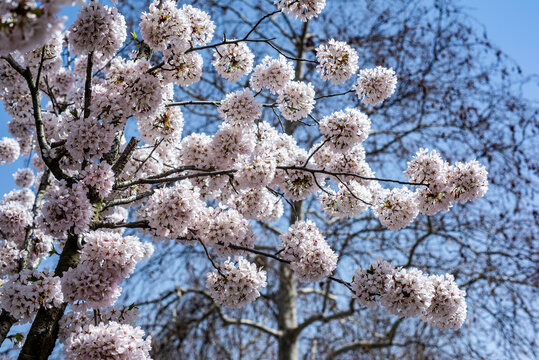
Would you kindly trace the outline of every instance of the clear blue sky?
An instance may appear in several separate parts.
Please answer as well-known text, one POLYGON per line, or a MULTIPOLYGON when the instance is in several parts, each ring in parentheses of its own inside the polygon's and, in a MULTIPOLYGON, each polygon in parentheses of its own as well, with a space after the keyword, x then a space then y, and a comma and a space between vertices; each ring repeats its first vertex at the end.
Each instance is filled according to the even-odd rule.
MULTIPOLYGON (((484 25, 491 42, 501 49, 520 65, 525 75, 539 74, 539 0, 461 0, 461 5, 467 8, 467 12, 473 16, 484 25)), ((26 159, 20 159, 12 165, 0 166, 0 196, 16 187, 15 186, 11 175, 18 167, 25 167, 26 159)), ((535 79, 535 85, 531 84, 524 88, 526 97, 539 101, 539 80, 535 79)), ((8 120, 7 114, 3 110, 3 104, 0 108, 0 137, 9 136, 6 125, 8 120)), ((73 21, 73 11, 69 11, 70 21, 73 21)))

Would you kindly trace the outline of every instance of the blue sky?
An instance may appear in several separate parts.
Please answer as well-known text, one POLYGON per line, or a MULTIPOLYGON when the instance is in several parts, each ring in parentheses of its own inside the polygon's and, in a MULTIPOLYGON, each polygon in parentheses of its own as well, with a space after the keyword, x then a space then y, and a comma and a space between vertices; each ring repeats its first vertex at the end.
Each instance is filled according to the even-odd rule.
MULTIPOLYGON (((539 0, 461 0, 461 4, 466 8, 468 13, 475 17, 479 23, 483 24, 492 43, 501 49, 520 65, 525 75, 539 74, 539 22, 537 18, 539 11, 539 0)), ((15 188, 12 174, 17 168, 25 167, 27 158, 17 160, 14 164, 0 166, 0 196, 15 188)), ((539 102, 539 76, 524 88, 524 95, 539 102)), ((3 104, 0 108, 0 137, 9 136, 7 129, 8 116, 3 110, 3 104)), ((71 10, 65 12, 70 18, 67 24, 72 23, 75 11, 71 10)))

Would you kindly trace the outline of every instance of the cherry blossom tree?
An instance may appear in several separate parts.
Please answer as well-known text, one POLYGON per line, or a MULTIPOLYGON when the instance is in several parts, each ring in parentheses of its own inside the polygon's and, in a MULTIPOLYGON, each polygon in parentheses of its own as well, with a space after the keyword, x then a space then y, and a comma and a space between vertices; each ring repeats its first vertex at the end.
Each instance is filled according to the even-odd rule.
MULTIPOLYGON (((325 0, 279 0, 253 12, 241 27, 229 29, 201 9, 169 0, 153 1, 139 17, 137 30, 127 41, 127 21, 118 9, 93 0, 81 6, 75 22, 62 33, 62 19, 56 16, 63 1, 29 2, 16 0, 2 5, 1 97, 11 118, 8 125, 12 137, 0 141, 0 162, 9 164, 21 156, 32 156, 32 167, 19 170, 13 175, 19 188, 5 195, 0 206, 2 288, 0 299, 0 331, 2 341, 11 336, 22 345, 18 359, 48 359, 58 340, 67 359, 147 359, 159 357, 158 342, 134 323, 145 303, 119 307, 123 281, 132 275, 141 260, 151 264, 155 249, 171 247, 192 255, 201 254, 209 272, 199 275, 192 288, 178 287, 157 299, 146 298, 146 305, 165 301, 167 297, 194 293, 194 306, 219 316, 222 323, 249 327, 277 339, 279 359, 298 359, 299 335, 312 324, 353 316, 359 307, 377 308, 398 318, 380 341, 359 345, 374 348, 392 344, 394 333, 404 318, 415 318, 429 328, 461 329, 467 317, 466 293, 450 272, 426 272, 413 259, 413 250, 404 266, 376 257, 361 265, 342 260, 345 248, 329 238, 328 225, 358 221, 368 215, 384 233, 413 227, 417 217, 427 219, 440 213, 460 211, 464 204, 484 197, 488 188, 487 170, 470 150, 462 161, 451 161, 419 142, 398 177, 377 176, 365 149, 379 125, 370 118, 390 103, 399 85, 400 72, 382 63, 360 68, 358 51, 344 35, 317 42, 308 34, 308 26, 323 18, 325 0), (296 315, 298 284, 323 283, 323 309, 299 323, 296 315), (256 308, 268 300, 268 290, 277 288, 277 329, 248 319, 231 317, 229 311, 256 308), (289 25, 291 34, 300 23, 293 52, 263 30, 267 24, 289 25), (32 322, 26 334, 8 335, 12 325, 32 322), (263 237, 266 230, 277 236, 270 245, 263 237), (333 111, 323 102, 343 99, 333 111), (334 286, 341 290, 337 301, 330 295, 334 286), (136 44, 136 50, 128 54, 123 45, 136 44), (199 118, 218 119, 207 127, 199 118), (52 262, 55 269, 45 269, 41 262, 52 262), (204 96, 199 92, 204 84, 211 88, 204 96), (350 308, 336 312, 343 300, 350 308), (216 35, 232 31, 234 38, 216 35)), ((343 346, 327 353, 334 355, 347 352, 343 346)), ((360 237, 357 225, 349 225, 360 237)))

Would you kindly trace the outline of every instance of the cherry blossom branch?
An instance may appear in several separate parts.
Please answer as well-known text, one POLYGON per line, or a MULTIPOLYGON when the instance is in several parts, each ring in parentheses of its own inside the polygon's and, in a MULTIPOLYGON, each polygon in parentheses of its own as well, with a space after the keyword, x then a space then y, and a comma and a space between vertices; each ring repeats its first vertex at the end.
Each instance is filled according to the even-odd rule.
POLYGON ((420 186, 424 186, 428 187, 429 185, 425 183, 419 183, 402 181, 390 179, 381 178, 373 177, 366 177, 358 174, 343 172, 332 172, 321 169, 313 169, 304 167, 294 166, 277 166, 277 169, 286 170, 296 170, 309 172, 313 174, 320 173, 332 176, 347 176, 359 178, 363 180, 375 181, 396 183, 404 185, 420 186))
POLYGON ((341 93, 330 94, 317 97, 314 98, 314 100, 320 100, 320 99, 333 97, 346 95, 350 93, 353 93, 355 90, 352 89, 345 92, 341 93))
POLYGON ((19 73, 26 80, 31 96, 33 113, 36 130, 36 135, 42 158, 46 165, 58 180, 66 179, 69 183, 74 181, 63 172, 58 163, 59 159, 55 159, 51 158, 51 148, 46 138, 45 134, 44 125, 41 112, 41 108, 39 90, 34 83, 31 72, 29 68, 23 68, 11 55, 0 57, 7 61, 13 69, 19 73))

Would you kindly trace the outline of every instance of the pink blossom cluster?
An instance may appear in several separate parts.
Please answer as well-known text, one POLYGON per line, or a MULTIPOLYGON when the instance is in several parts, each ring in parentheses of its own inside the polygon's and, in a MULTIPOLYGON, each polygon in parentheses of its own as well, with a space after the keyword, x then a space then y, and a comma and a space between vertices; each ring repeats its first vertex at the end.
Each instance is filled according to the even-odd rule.
POLYGON ((278 59, 274 59, 269 56, 265 57, 260 64, 255 67, 250 79, 250 86, 254 91, 258 92, 264 89, 268 89, 273 95, 285 87, 287 83, 293 79, 295 72, 292 63, 287 61, 285 57, 281 55, 278 59))
POLYGON ((241 251, 233 248, 233 246, 239 246, 253 249, 256 242, 256 236, 253 231, 251 223, 247 220, 237 211, 233 209, 224 210, 217 208, 208 214, 201 224, 199 222, 200 239, 205 245, 213 247, 214 251, 221 256, 229 256, 244 253, 241 251))
POLYGON ((21 168, 16 171, 13 175, 14 180, 16 185, 23 188, 31 187, 34 183, 35 177, 34 173, 31 168, 21 168))
POLYGON ((260 289, 266 286, 266 272, 257 268, 257 266, 241 256, 237 256, 233 262, 229 259, 218 265, 219 269, 207 274, 206 285, 215 303, 224 306, 235 308, 243 307, 257 299, 260 295, 260 289))
POLYGON ((274 0, 275 4, 276 4, 278 9, 282 10, 283 12, 301 20, 302 21, 306 21, 320 14, 324 9, 326 4, 326 0, 274 0))
POLYGON ((4 137, 0 142, 0 164, 5 165, 3 164, 8 164, 12 163, 17 160, 20 154, 20 145, 15 139, 4 137))
POLYGON ((281 240, 282 256, 291 262, 291 266, 300 281, 305 282, 319 281, 331 275, 335 270, 337 265, 338 257, 330 247, 314 222, 307 220, 297 222, 290 227, 287 233, 280 236, 281 240))
POLYGON ((120 282, 129 276, 134 270, 137 263, 142 260, 149 257, 153 251, 151 244, 143 244, 135 236, 123 236, 114 232, 94 231, 84 235, 85 244, 82 250, 80 262, 75 268, 69 268, 62 276, 62 289, 66 301, 70 303, 72 307, 79 309, 105 307, 114 304, 121 292, 120 282))
POLYGON ((98 192, 100 196, 107 197, 111 193, 114 182, 114 174, 111 165, 106 162, 101 162, 99 163, 92 163, 85 168, 85 169, 81 171, 80 176, 82 182, 88 188, 93 188, 98 192))
POLYGON ((369 188, 360 184, 357 181, 353 180, 344 185, 345 184, 339 184, 339 190, 336 192, 329 188, 324 192, 321 193, 318 198, 321 204, 322 209, 325 214, 332 216, 340 216, 353 218, 367 210, 372 199, 372 189, 369 188))
POLYGON ((134 325, 139 316, 139 310, 137 307, 133 306, 122 308, 118 306, 107 307, 94 310, 78 311, 71 311, 64 314, 59 323, 59 339, 61 343, 65 344, 72 334, 83 331, 84 328, 91 324, 95 324, 97 318, 98 322, 107 323, 112 321, 122 324, 134 325))
POLYGON ((443 329, 452 328, 457 329, 461 327, 465 320, 466 314, 465 292, 457 287, 452 275, 439 276, 435 275, 428 276, 418 269, 414 268, 395 268, 391 263, 378 259, 376 264, 371 266, 367 269, 357 268, 352 285, 358 303, 363 306, 372 307, 377 305, 377 300, 391 313, 403 317, 412 317, 419 316, 425 321, 443 329))
POLYGON ((140 26, 141 31, 144 42, 148 45, 155 51, 164 51, 170 43, 177 47, 185 49, 189 48, 189 42, 192 32, 191 23, 186 14, 176 6, 176 2, 171 0, 163 0, 165 1, 154 0, 149 7, 149 12, 144 12, 141 17, 140 26))
POLYGON ((256 100, 252 93, 249 89, 234 92, 227 95, 218 108, 218 111, 225 121, 231 124, 240 126, 245 125, 249 125, 261 116, 262 112, 262 106, 260 102, 256 100))
POLYGON ((371 123, 367 116, 357 109, 352 108, 348 108, 344 111, 337 111, 328 116, 324 117, 320 122, 320 131, 324 136, 324 141, 327 141, 329 146, 336 152, 343 152, 348 150, 355 146, 356 144, 361 143, 368 137, 371 123))
POLYGON ((234 176, 235 181, 238 183, 238 189, 255 188, 259 188, 267 186, 272 182, 275 175, 276 167, 276 162, 274 158, 270 157, 255 156, 252 159, 245 155, 239 157, 238 161, 233 165, 237 171, 234 176))
POLYGON ((314 108, 315 100, 314 101, 315 91, 311 83, 307 83, 296 81, 290 81, 285 86, 285 87, 278 92, 278 97, 277 101, 279 110, 284 118, 290 121, 296 121, 306 117, 311 113, 314 108))
POLYGON ((42 207, 41 214, 37 220, 40 227, 46 234, 57 237, 63 237, 72 229, 73 233, 79 234, 87 230, 93 211, 92 206, 87 196, 88 190, 84 184, 80 183, 74 184, 70 187, 65 180, 61 180, 55 187, 49 189, 46 194, 47 200, 42 207))
POLYGON ((163 80, 167 83, 173 83, 179 86, 189 86, 201 80, 203 68, 203 59, 201 55, 195 52, 184 53, 182 49, 177 49, 173 47, 163 50, 163 57, 165 61, 165 65, 162 67, 161 72, 163 76, 163 80))
POLYGON ((0 21, 0 55, 4 55, 16 51, 24 52, 32 50, 45 44, 57 32, 61 30, 66 17, 59 17, 55 16, 60 12, 60 6, 70 2, 69 0, 51 0, 38 2, 34 1, 18 0, 0 2, 0 14, 2 14, 0 21))
POLYGON ((283 214, 284 210, 283 203, 279 197, 273 194, 265 188, 253 188, 251 189, 241 190, 236 194, 232 196, 229 202, 230 206, 247 219, 254 219, 271 222, 279 220, 283 214))
POLYGON ((53 273, 47 270, 40 271, 25 269, 18 273, 9 276, 7 281, 0 287, 0 308, 7 311, 21 323, 29 322, 37 312, 41 306, 48 308, 55 306, 59 306, 64 300, 60 285, 60 278, 56 277, 53 273))
POLYGON ((228 81, 235 82, 239 81, 244 75, 248 75, 253 69, 254 55, 245 42, 239 42, 237 43, 227 44, 219 46, 215 51, 213 55, 214 59, 212 63, 219 75, 228 81))
POLYGON ((198 188, 192 186, 189 181, 183 181, 173 186, 155 190, 154 194, 151 196, 145 205, 137 214, 140 219, 148 220, 150 227, 155 238, 160 238, 171 239, 185 237, 195 218, 195 214, 202 210, 205 206, 200 197, 198 188))
POLYGON ((327 44, 323 44, 316 48, 316 56, 319 63, 316 69, 321 73, 320 77, 324 80, 330 80, 332 84, 342 84, 357 72, 358 68, 358 61, 359 59, 356 51, 349 45, 345 42, 330 39, 327 44))
POLYGON ((379 104, 392 95, 396 88, 397 78, 393 69, 389 69, 379 66, 372 69, 364 69, 360 70, 358 79, 355 90, 359 99, 361 100, 367 105, 373 106, 379 104))
POLYGON ((104 57, 109 58, 119 49, 126 38, 126 25, 124 17, 119 13, 115 7, 108 7, 97 1, 92 1, 82 8, 74 23, 68 28, 68 39, 71 53, 75 55, 86 55, 93 52, 100 52, 104 57))
POLYGON ((392 190, 383 189, 378 192, 375 197, 373 209, 373 213, 377 217, 381 224, 394 231, 404 228, 412 222, 418 214, 419 210, 417 204, 415 193, 410 191, 405 185, 404 187, 391 189, 392 190))
POLYGON ((130 360, 150 360, 151 340, 150 336, 144 339, 145 332, 140 328, 112 321, 107 323, 101 323, 97 325, 87 325, 80 331, 74 332, 66 342, 64 353, 67 360, 98 360, 107 359, 130 360))

